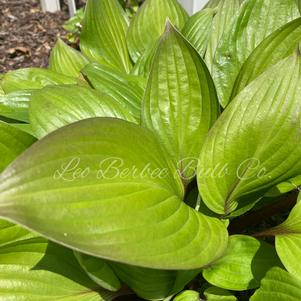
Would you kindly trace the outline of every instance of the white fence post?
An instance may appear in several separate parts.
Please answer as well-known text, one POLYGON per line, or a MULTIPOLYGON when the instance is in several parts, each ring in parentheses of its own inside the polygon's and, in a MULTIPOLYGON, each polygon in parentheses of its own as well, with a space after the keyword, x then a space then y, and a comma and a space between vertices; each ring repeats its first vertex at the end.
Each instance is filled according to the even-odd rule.
POLYGON ((73 17, 76 12, 76 7, 75 0, 68 0, 69 11, 70 17, 73 17))
POLYGON ((42 11, 55 12, 60 10, 60 1, 58 0, 41 0, 41 3, 42 11))
POLYGON ((179 1, 188 12, 190 15, 193 14, 198 11, 202 9, 208 1, 209 0, 179 0, 179 1))

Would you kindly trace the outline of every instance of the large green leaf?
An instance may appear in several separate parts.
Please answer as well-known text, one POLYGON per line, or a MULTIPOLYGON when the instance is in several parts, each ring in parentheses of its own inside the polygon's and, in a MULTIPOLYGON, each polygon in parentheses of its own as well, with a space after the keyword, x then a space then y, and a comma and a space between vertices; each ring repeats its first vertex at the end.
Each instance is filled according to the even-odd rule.
POLYGON ((222 255, 227 243, 227 232, 222 222, 217 219, 207 217, 189 207, 182 201, 184 190, 176 169, 155 137, 150 131, 132 123, 118 119, 106 118, 95 118, 78 122, 60 129, 37 142, 4 171, 0 176, 0 215, 37 232, 55 241, 87 254, 134 265, 162 269, 195 269, 205 265, 222 255))
POLYGON ((251 298, 250 301, 301 301, 301 280, 297 278, 283 270, 279 268, 273 268, 268 272, 266 276, 261 282, 261 287, 255 293, 251 298))
POLYGON ((206 51, 210 36, 212 32, 212 24, 213 18, 215 14, 215 10, 209 8, 198 12, 189 18, 182 30, 183 34, 186 38, 195 48, 201 56, 205 56, 204 55, 206 51))
POLYGON ((31 91, 29 90, 20 90, 18 91, 17 91, 2 95, 0 95, 0 116, 3 116, 12 119, 20 121, 27 122, 29 121, 28 112, 29 102, 31 95, 31 91))
POLYGON ((111 265, 120 279, 125 283, 139 296, 144 299, 149 300, 161 300, 168 297, 173 295, 181 291, 187 283, 191 281, 200 272, 199 270, 177 271, 157 270, 138 267, 122 264, 116 263, 112 263, 111 265))
POLYGON ((83 27, 81 34, 80 45, 81 50, 87 57, 100 63, 106 62, 109 64, 114 66, 120 70, 128 72, 131 68, 131 63, 127 48, 126 39, 126 33, 128 26, 128 21, 125 13, 117 0, 88 0, 85 10, 85 15, 82 23, 83 27))
POLYGON ((190 290, 187 290, 178 295, 174 298, 174 301, 198 301, 200 300, 200 296, 198 292, 190 290))
POLYGON ((49 68, 54 71, 60 73, 64 74, 69 76, 78 77, 82 68, 88 64, 88 60, 78 51, 64 43, 60 38, 58 40, 51 52, 49 62, 49 68))
POLYGON ((26 68, 7 72, 4 76, 0 83, 5 93, 13 92, 19 90, 27 90, 40 89, 46 86, 53 85, 72 84, 76 84, 77 82, 76 78, 67 76, 53 71, 48 69, 36 68, 26 68))
POLYGON ((120 289, 121 285, 119 280, 112 269, 105 260, 87 255, 78 252, 74 252, 76 258, 83 269, 92 280, 102 287, 108 290, 113 291, 117 291, 120 289))
POLYGON ((287 24, 281 27, 281 28, 274 32, 265 39, 262 42, 250 55, 242 67, 239 74, 237 78, 233 89, 231 98, 235 97, 236 95, 252 81, 261 74, 267 69, 271 66, 277 63, 291 54, 296 49, 297 45, 301 40, 301 17, 287 24))
POLYGON ((21 241, 4 246, 0 248, 0 301, 6 301, 10 300, 35 301, 66 300, 73 301, 109 301, 113 300, 113 295, 100 289, 96 284, 85 275, 76 261, 71 251, 60 246, 48 242, 40 237, 21 241))
POLYGON ((82 72, 87 78, 90 83, 93 87, 101 92, 109 95, 115 99, 119 104, 129 111, 135 118, 140 119, 141 109, 141 104, 145 88, 145 80, 139 77, 133 75, 129 75, 116 71, 109 67, 102 65, 92 64, 85 67, 82 72))
POLYGON ((301 95, 300 56, 296 53, 270 68, 255 80, 240 93, 223 113, 214 126, 207 139, 201 153, 198 174, 198 184, 201 196, 208 207, 213 211, 220 214, 227 214, 255 200, 270 188, 284 181, 299 175, 301 171, 301 163, 300 159, 301 149, 300 137, 301 133, 300 128, 301 108, 300 99, 301 95))
POLYGON ((189 16, 181 5, 175 0, 146 0, 140 8, 130 25, 127 36, 127 40, 129 49, 132 59, 136 62, 139 57, 150 47, 154 44, 164 31, 164 29, 167 18, 178 28, 181 30, 189 16))
POLYGON ((37 235, 19 226, 5 220, 0 220, 0 248, 6 245, 8 245, 14 242, 27 239, 32 238, 37 235))
POLYGON ((20 154, 32 144, 36 139, 28 134, 10 125, 0 121, 0 159, 1 157, 0 164, 0 172, 9 164, 20 154))
POLYGON ((268 270, 274 266, 281 266, 281 263, 275 251, 274 247, 264 242, 261 242, 249 236, 239 235, 230 236, 228 248, 224 256, 215 262, 208 268, 203 271, 203 277, 211 284, 221 288, 232 290, 241 291, 254 288, 259 286, 261 280, 265 275, 268 270))
POLYGON ((211 126, 215 121, 218 115, 218 103, 213 82, 205 64, 197 52, 169 22, 156 53, 148 82, 143 104, 142 123, 155 132, 167 149, 169 153, 176 162, 184 181, 188 181, 194 176, 197 163, 197 159, 205 138, 211 126))
POLYGON ((250 0, 244 2, 237 19, 229 31, 223 35, 222 39, 216 51, 212 71, 213 77, 216 85, 220 101, 223 107, 228 104, 235 81, 241 67, 251 53, 261 42, 266 37, 271 33, 283 25, 300 16, 295 0, 250 0))
POLYGON ((206 297, 206 301, 236 301, 237 299, 233 294, 226 290, 222 289, 218 287, 210 287, 204 291, 204 296, 206 297))
POLYGON ((211 32, 208 43, 208 47, 206 53, 205 60, 208 67, 211 72, 212 65, 215 55, 216 50, 224 34, 228 32, 231 28, 231 27, 235 20, 239 12, 240 4, 240 0, 219 0, 219 2, 215 9, 216 13, 212 22, 211 28, 211 32))
POLYGON ((36 137, 40 138, 61 127, 80 120, 95 117, 112 117, 119 118, 133 122, 137 120, 123 107, 114 99, 106 94, 102 94, 95 90, 84 87, 69 85, 71 86, 66 86, 46 87, 33 93, 30 105, 30 119, 31 125, 36 137))

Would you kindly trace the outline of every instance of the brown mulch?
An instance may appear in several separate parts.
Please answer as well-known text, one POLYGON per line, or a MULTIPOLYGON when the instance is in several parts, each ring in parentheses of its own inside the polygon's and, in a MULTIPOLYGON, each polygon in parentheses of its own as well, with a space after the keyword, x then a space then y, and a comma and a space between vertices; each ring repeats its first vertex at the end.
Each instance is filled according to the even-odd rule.
POLYGON ((42 67, 47 66, 50 51, 58 37, 64 38, 66 34, 62 26, 69 17, 67 7, 63 5, 63 10, 55 13, 45 13, 40 10, 40 0, 0 0, 0 74, 11 70, 26 67, 42 67))

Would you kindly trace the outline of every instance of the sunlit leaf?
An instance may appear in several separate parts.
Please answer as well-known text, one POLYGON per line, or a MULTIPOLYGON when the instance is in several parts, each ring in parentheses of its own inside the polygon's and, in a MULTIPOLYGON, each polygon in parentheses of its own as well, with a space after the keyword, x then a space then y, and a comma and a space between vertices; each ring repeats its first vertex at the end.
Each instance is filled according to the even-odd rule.
POLYGON ((189 182, 195 174, 197 159, 206 136, 211 126, 215 121, 219 112, 215 89, 206 65, 196 51, 171 24, 167 24, 166 30, 161 40, 155 56, 146 91, 143 104, 142 120, 142 124, 151 129, 155 132, 176 162, 178 168, 185 182, 189 182))
POLYGON ((231 98, 235 97, 238 93, 252 81, 270 67, 293 53, 301 39, 301 17, 295 20, 281 27, 281 28, 274 32, 265 39, 262 42, 250 55, 242 67, 239 74, 237 78, 233 89, 231 98))
POLYGON ((85 67, 82 72, 87 78, 90 83, 93 87, 101 92, 109 95, 115 99, 118 103, 132 114, 135 118, 140 119, 141 109, 141 104, 145 88, 145 80, 139 77, 132 75, 127 75, 123 73, 116 71, 109 67, 102 65, 92 64, 85 67))
POLYGON ((77 263, 71 251, 60 246, 48 242, 40 237, 21 241, 0 247, 0 300, 45 301, 51 300, 94 301, 112 301, 114 296, 110 293, 100 289, 93 281, 88 278, 77 263))
POLYGON ((212 22, 216 11, 209 8, 198 12, 189 18, 182 30, 183 34, 186 38, 195 48, 201 56, 205 56, 204 55, 207 49, 208 41, 209 43, 210 34, 212 34, 212 22))
POLYGON ((218 287, 210 287, 204 291, 204 296, 206 297, 206 301, 236 301, 237 299, 233 294, 226 290, 222 289, 218 287))
POLYGON ((183 27, 188 18, 188 14, 178 2, 177 0, 146 0, 140 8, 131 23, 128 31, 127 40, 129 49, 132 59, 136 62, 139 57, 150 47, 154 44, 164 31, 166 20, 169 19, 179 30, 183 27))
POLYGON ((88 0, 85 9, 85 14, 82 25, 83 27, 80 38, 80 47, 82 52, 93 61, 94 60, 99 63, 107 62, 109 64, 114 66, 120 70, 128 72, 131 68, 131 63, 127 48, 126 39, 126 33, 128 26, 127 16, 120 5, 117 0, 88 0))
POLYGON ((214 126, 202 150, 198 173, 198 186, 203 200, 212 211, 222 214, 228 214, 257 200, 269 189, 282 182, 301 174, 301 163, 300 159, 301 149, 300 129, 301 105, 299 100, 301 96, 300 55, 296 53, 267 70, 240 93, 223 113, 214 126))
POLYGON ((182 202, 184 190, 175 168, 160 144, 149 130, 119 119, 105 118, 95 118, 78 122, 58 130, 36 143, 23 154, 0 175, 0 215, 37 232, 55 241, 79 251, 111 260, 145 267, 163 269, 197 269, 222 256, 227 243, 227 233, 223 223, 216 219, 204 216, 182 202))
POLYGON ((60 38, 58 40, 51 52, 49 62, 49 68, 54 71, 60 73, 64 74, 69 76, 78 77, 82 68, 88 64, 88 60, 78 51, 64 43, 60 38))
POLYGON ((234 22, 239 12, 240 4, 240 0, 219 0, 219 2, 215 9, 216 13, 213 19, 211 27, 211 32, 208 43, 208 47, 206 53, 205 60, 208 67, 211 72, 212 65, 215 55, 216 50, 224 34, 228 32, 231 28, 231 26, 234 22))
POLYGON ((8 93, 20 90, 27 90, 40 89, 46 86, 53 85, 72 84, 76 84, 77 82, 76 78, 64 75, 53 71, 48 69, 36 68, 23 68, 25 69, 20 69, 7 72, 0 83, 5 93, 8 93))
POLYGON ((301 301, 301 280, 297 278, 283 270, 279 268, 274 268, 269 271, 265 277, 261 282, 261 286, 250 299, 250 301, 301 301))
POLYGON ((190 290, 188 290, 181 293, 174 298, 174 301, 198 301, 200 300, 200 296, 198 292, 190 290))
POLYGON ((273 246, 263 242, 261 242, 256 239, 249 236, 239 235, 233 235, 235 236, 230 236, 228 248, 225 254, 208 268, 203 271, 203 277, 211 284, 221 288, 232 290, 241 291, 257 287, 259 287, 260 280, 264 277, 267 271, 274 266, 281 266, 279 259, 273 246))
POLYGON ((295 0, 250 0, 243 3, 239 15, 237 19, 229 31, 223 35, 222 39, 216 51, 213 64, 212 73, 217 89, 220 102, 224 108, 228 104, 235 81, 241 67, 253 50, 271 33, 287 23, 300 16, 295 0))
POLYGON ((13 92, 6 94, 0 95, 0 116, 2 116, 16 120, 20 121, 27 122, 29 121, 28 112, 29 102, 31 95, 31 91, 29 90, 20 90, 18 91, 13 92))
POLYGON ((30 120, 32 129, 36 136, 40 138, 59 128, 74 122, 85 119, 95 117, 112 117, 124 119, 132 122, 136 122, 136 119, 123 107, 111 97, 105 94, 102 94, 95 90, 89 88, 69 85, 71 86, 46 87, 33 93, 30 106, 30 120))

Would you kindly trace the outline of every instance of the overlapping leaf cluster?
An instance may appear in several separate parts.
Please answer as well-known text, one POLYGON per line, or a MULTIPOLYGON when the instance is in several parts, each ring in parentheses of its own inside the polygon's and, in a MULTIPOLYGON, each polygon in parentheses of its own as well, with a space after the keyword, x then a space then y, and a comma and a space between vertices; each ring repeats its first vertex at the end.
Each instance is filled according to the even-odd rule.
POLYGON ((301 59, 299 44, 301 37, 301 19, 297 0, 211 0, 204 9, 190 17, 176 0, 146 0, 130 21, 118 0, 88 0, 83 20, 79 52, 60 40, 52 50, 48 69, 30 68, 11 71, 1 77, 0 96, 0 300, 30 301, 79 300, 124 300, 125 296, 133 293, 145 300, 206 301, 231 300, 274 301, 301 301, 301 205, 299 199, 290 212, 281 212, 278 224, 269 228, 258 225, 259 234, 252 237, 252 229, 245 228, 241 234, 230 231, 232 223, 243 219, 246 214, 269 204, 273 206, 280 196, 297 189, 301 182, 301 59))

